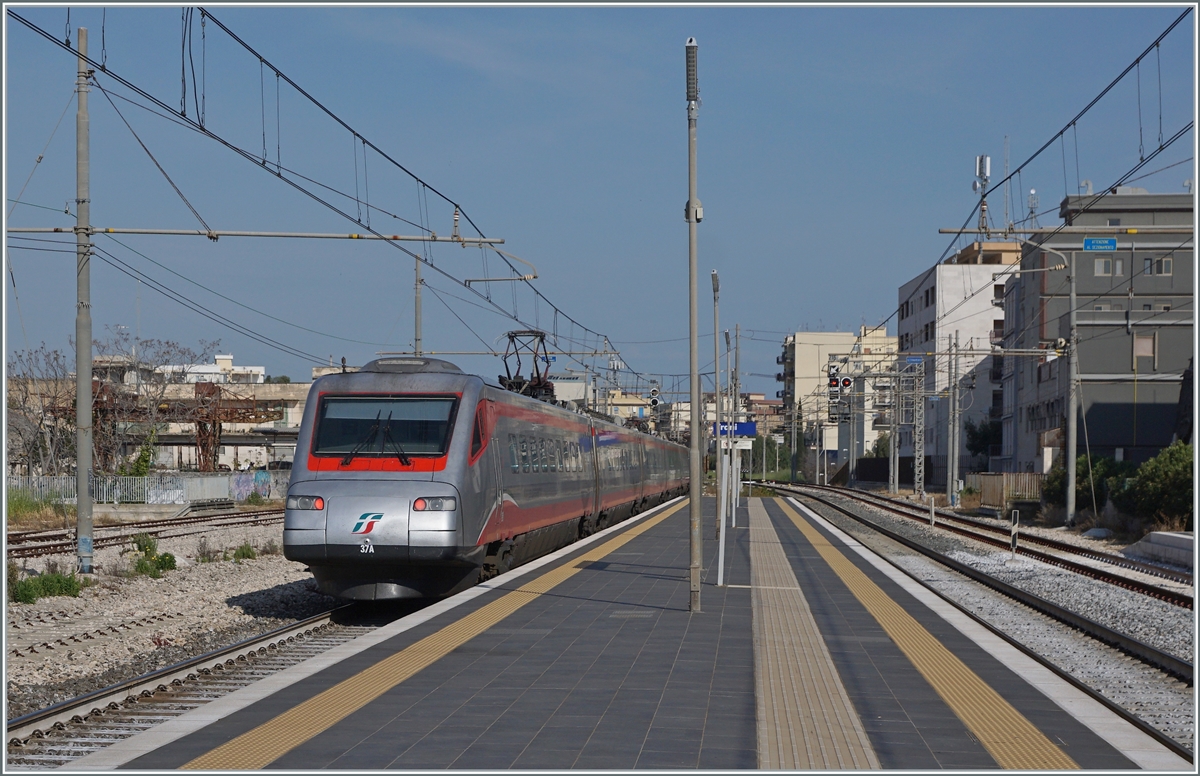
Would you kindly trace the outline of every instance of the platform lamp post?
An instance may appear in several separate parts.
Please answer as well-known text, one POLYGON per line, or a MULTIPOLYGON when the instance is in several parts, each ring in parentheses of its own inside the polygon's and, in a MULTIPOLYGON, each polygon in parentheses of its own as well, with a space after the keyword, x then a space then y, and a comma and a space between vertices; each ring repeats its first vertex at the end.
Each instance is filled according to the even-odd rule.
MULTIPOLYGON (((715 268, 711 274, 714 310, 714 399, 715 409, 714 480, 716 487, 716 510, 717 538, 721 543, 721 562, 720 567, 723 571, 724 531, 724 516, 723 501, 721 497, 724 473, 723 466, 723 455, 721 441, 723 436, 722 421, 719 348, 718 330, 719 326, 719 277, 715 268)), ((718 575, 720 584, 721 570, 718 575)))
POLYGON ((702 558, 701 510, 702 477, 701 464, 701 396, 699 376, 697 259, 697 225, 704 215, 696 193, 696 137, 699 100, 698 91, 697 60, 698 45, 694 38, 689 37, 685 44, 687 114, 688 122, 688 200, 684 211, 689 229, 689 321, 691 402, 690 477, 690 592, 689 611, 697 613, 701 611, 700 594, 700 582, 702 558))

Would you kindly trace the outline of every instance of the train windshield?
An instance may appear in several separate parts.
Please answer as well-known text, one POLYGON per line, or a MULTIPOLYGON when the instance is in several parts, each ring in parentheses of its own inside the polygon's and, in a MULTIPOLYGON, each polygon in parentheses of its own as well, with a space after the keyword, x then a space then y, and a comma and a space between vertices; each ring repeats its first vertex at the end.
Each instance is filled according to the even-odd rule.
POLYGON ((451 397, 374 396, 370 397, 324 397, 320 408, 314 450, 317 455, 374 456, 444 455, 446 451, 457 398, 451 397))

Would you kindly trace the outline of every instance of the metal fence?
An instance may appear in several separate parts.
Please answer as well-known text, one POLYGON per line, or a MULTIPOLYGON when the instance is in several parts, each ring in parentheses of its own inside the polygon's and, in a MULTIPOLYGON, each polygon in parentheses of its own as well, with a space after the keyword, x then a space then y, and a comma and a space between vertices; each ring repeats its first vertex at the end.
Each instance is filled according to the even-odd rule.
POLYGON ((1042 492, 1045 475, 1025 472, 1005 472, 1003 473, 970 473, 966 475, 964 486, 973 488, 981 494, 981 506, 1004 509, 1011 500, 1041 500, 1042 492))
MULTIPOLYGON (((93 474, 90 479, 90 490, 94 503, 108 503, 180 504, 221 499, 245 500, 254 492, 265 498, 282 498, 286 493, 290 471, 260 471, 225 474, 157 474, 141 477, 100 474, 93 474)), ((76 499, 76 479, 74 475, 47 476, 8 475, 7 489, 23 491, 40 500, 74 503, 76 499)))

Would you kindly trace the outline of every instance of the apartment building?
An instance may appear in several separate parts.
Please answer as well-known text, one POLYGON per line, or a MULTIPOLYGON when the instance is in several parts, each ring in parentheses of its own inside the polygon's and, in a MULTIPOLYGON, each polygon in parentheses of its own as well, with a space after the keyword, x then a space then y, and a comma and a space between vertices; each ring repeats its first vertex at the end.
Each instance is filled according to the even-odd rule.
MULTIPOLYGON (((1078 356, 1079 454, 1089 445, 1093 455, 1139 462, 1147 460, 1173 440, 1184 372, 1194 354, 1193 323, 1194 314, 1193 201, 1191 194, 1151 194, 1141 188, 1123 187, 1096 195, 1070 196, 1061 201, 1059 215, 1066 230, 1056 234, 1032 237, 1021 255, 1021 273, 1005 281, 1004 346, 1013 348, 1052 350, 1070 337, 1070 265, 1075 265, 1078 356)), ((1065 450, 1069 376, 1068 360, 1049 352, 1043 357, 1007 358, 1003 371, 1002 450, 995 463, 1000 470, 1046 472, 1065 450)))

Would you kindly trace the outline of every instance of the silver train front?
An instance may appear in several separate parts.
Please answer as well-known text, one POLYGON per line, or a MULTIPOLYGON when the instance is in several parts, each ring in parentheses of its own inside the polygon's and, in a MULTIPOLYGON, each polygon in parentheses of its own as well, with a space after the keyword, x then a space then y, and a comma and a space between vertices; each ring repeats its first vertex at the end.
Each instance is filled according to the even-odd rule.
POLYGON ((438 359, 378 359, 357 372, 322 376, 310 389, 290 480, 284 532, 284 556, 308 565, 322 591, 342 598, 365 600, 440 596, 456 592, 682 493, 687 490, 687 451, 682 447, 549 404, 513 394, 438 359), (356 437, 373 440, 358 450, 346 449, 356 437))

